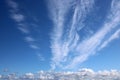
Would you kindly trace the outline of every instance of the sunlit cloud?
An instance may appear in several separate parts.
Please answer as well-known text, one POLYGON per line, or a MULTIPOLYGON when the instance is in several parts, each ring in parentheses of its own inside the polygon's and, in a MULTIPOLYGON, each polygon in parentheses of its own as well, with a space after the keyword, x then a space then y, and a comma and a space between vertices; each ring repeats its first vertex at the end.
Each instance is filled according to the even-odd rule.
POLYGON ((106 70, 96 72, 91 69, 84 68, 82 69, 78 70, 80 71, 72 72, 68 71, 70 72, 55 72, 47 71, 49 72, 41 71, 37 72, 39 73, 26 73, 22 75, 13 74, 12 72, 12 74, 4 75, 0 75, 0 79, 5 80, 119 80, 120 78, 120 71, 116 70, 108 70, 110 71, 106 70))

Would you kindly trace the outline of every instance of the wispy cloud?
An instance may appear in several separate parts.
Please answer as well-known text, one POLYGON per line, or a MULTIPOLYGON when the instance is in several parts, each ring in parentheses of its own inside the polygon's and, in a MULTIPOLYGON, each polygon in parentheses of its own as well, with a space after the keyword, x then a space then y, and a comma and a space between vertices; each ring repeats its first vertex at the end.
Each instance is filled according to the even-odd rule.
MULTIPOLYGON (((36 44, 39 42, 38 39, 34 38, 34 35, 31 33, 36 32, 33 30, 37 28, 33 26, 35 26, 38 25, 34 23, 38 20, 37 19, 33 19, 33 22, 32 22, 28 24, 28 20, 29 20, 28 16, 23 12, 22 13, 21 6, 22 5, 18 5, 20 4, 13 0, 6 0, 7 3, 9 8, 10 16, 16 23, 17 24, 17 28, 23 33, 24 33, 24 39, 28 44, 30 48, 35 50, 37 52, 40 48, 40 46, 36 44), (31 30, 31 26, 35 28, 32 28, 32 30, 31 30)), ((32 17, 34 17, 33 15, 32 17)))
MULTIPOLYGON (((51 5, 49 5, 50 9, 49 7, 51 14, 51 19, 53 20, 54 26, 53 33, 51 35, 52 43, 51 41, 52 47, 51 45, 53 56, 52 60, 53 62, 52 66, 54 64, 58 66, 59 65, 60 67, 60 63, 66 61, 67 58, 66 58, 71 50, 71 48, 74 48, 75 48, 77 44, 79 39, 79 35, 77 33, 77 29, 80 30, 79 25, 77 28, 78 23, 82 24, 81 23, 83 22, 81 22, 84 18, 89 10, 92 6, 94 2, 93 0, 92 1, 84 0, 86 1, 81 0, 80 2, 80 0, 76 2, 72 0, 73 1, 65 1, 57 0, 59 1, 52 0, 51 2, 50 0, 51 5), (69 26, 70 30, 65 34, 65 29, 64 31, 66 19, 67 14, 71 8, 74 8, 73 13, 74 11, 72 20, 69 20, 71 25, 69 26), (63 35, 65 35, 67 36, 63 37, 63 35)), ((73 50, 75 49, 72 49, 73 50)))
MULTIPOLYGON (((48 5, 51 13, 51 19, 53 20, 54 26, 53 32, 51 35, 51 39, 52 39, 51 43, 51 47, 53 55, 52 60, 52 65, 54 69, 57 65, 57 67, 61 67, 66 69, 71 68, 73 68, 80 64, 89 58, 89 57, 97 52, 99 47, 103 44, 103 41, 108 34, 108 33, 112 31, 116 28, 120 21, 120 8, 119 10, 120 4, 119 6, 120 2, 119 0, 113 0, 111 3, 111 10, 110 10, 105 22, 104 23, 101 29, 92 36, 88 38, 87 37, 84 41, 80 42, 80 36, 78 33, 78 31, 82 31, 80 30, 85 26, 83 26, 84 24, 82 23, 85 19, 90 10, 92 10, 92 8, 94 4, 94 0, 91 1, 87 0, 78 0, 77 2, 71 1, 63 1, 59 0, 57 1, 53 0, 49 2, 52 4, 50 5, 48 5), (71 20, 69 20, 70 24, 68 30, 66 30, 65 29, 66 24, 64 23, 66 22, 67 14, 72 7, 73 11, 72 17, 73 16, 71 20), (63 5, 66 4, 65 6, 63 5), (67 33, 65 32, 67 31, 67 33)), ((117 33, 116 34, 117 36, 117 33)))
POLYGON ((119 29, 112 35, 111 35, 109 39, 103 42, 104 43, 100 46, 100 50, 105 47, 112 41, 120 37, 120 29, 119 29))
POLYGON ((35 44, 34 43, 36 40, 34 38, 30 37, 30 31, 31 33, 30 29, 29 24, 28 26, 26 19, 27 21, 25 14, 21 13, 20 7, 18 3, 12 0, 7 0, 8 5, 10 8, 10 10, 9 10, 11 14, 10 15, 11 18, 16 22, 18 26, 17 27, 21 32, 27 35, 29 35, 25 37, 25 41, 29 43, 29 46, 33 49, 39 49, 39 47, 35 44))
POLYGON ((45 59, 39 52, 37 55, 39 60, 41 61, 45 61, 45 59))
POLYGON ((111 31, 116 27, 117 27, 118 23, 119 25, 120 19, 120 15, 117 15, 120 14, 119 7, 119 5, 115 5, 115 4, 119 4, 120 2, 120 1, 114 1, 110 4, 112 4, 111 7, 115 9, 111 9, 111 11, 109 15, 108 16, 107 22, 106 20, 105 23, 104 23, 102 28, 94 35, 88 39, 87 39, 82 42, 78 44, 80 45, 77 45, 77 50, 78 54, 77 56, 73 58, 72 63, 71 61, 70 65, 67 66, 67 68, 72 68, 78 65, 88 59, 89 57, 90 56, 94 54, 95 54, 99 47, 103 42, 103 40, 107 34, 111 31), (117 12, 117 14, 115 14, 113 13, 117 12))
MULTIPOLYGON (((64 21, 65 23, 65 18, 63 18, 67 15, 66 14, 71 6, 71 2, 73 1, 63 1, 59 0, 55 1, 57 0, 51 0, 53 1, 49 0, 49 8, 51 15, 50 16, 53 21, 54 25, 53 33, 51 35, 52 43, 51 41, 52 45, 51 47, 52 49, 53 57, 53 61, 56 61, 55 63, 57 64, 56 62, 59 62, 60 62, 62 58, 63 56, 65 56, 60 54, 63 53, 63 54, 65 53, 60 51, 63 51, 63 48, 60 46, 62 46, 62 42, 61 39, 63 35, 64 23, 65 25, 64 21), (63 6, 66 5, 66 7, 63 6)), ((65 46, 65 50, 66 49, 65 51, 67 50, 65 46)))
POLYGON ((27 42, 31 42, 35 41, 35 39, 29 36, 25 37, 25 39, 27 42))
POLYGON ((16 23, 17 21, 18 26, 19 25, 18 29, 24 33, 28 33, 29 32, 24 23, 25 22, 25 18, 24 14, 21 13, 19 7, 19 6, 15 1, 11 0, 7 0, 7 3, 10 8, 9 10, 10 12, 10 16, 16 23))
POLYGON ((24 19, 24 15, 20 14, 14 14, 16 13, 12 14, 11 16, 16 22, 20 22, 24 21, 25 17, 24 19))

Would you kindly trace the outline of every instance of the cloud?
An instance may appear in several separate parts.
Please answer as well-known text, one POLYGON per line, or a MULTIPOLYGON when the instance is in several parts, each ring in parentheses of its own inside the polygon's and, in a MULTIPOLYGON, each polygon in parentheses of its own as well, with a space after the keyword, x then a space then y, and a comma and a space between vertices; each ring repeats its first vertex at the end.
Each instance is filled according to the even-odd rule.
POLYGON ((116 70, 111 70, 107 71, 109 70, 100 71, 96 72, 91 69, 83 68, 85 69, 78 70, 80 71, 72 72, 51 72, 41 71, 37 73, 26 73, 22 75, 19 75, 15 74, 17 75, 11 74, 5 75, 3 76, 2 74, 0 79, 4 79, 3 80, 5 79, 10 80, 14 79, 15 80, 119 80, 120 78, 120 71, 116 70))
POLYGON ((103 42, 103 39, 105 39, 105 36, 111 31, 115 28, 117 27, 117 24, 118 26, 120 21, 120 17, 119 13, 120 15, 119 6, 117 5, 113 5, 113 3, 115 4, 119 4, 120 2, 120 1, 115 1, 113 0, 111 4, 112 4, 111 7, 115 9, 111 9, 111 12, 108 16, 109 19, 106 21, 105 22, 100 30, 95 34, 88 39, 84 40, 83 42, 79 43, 77 47, 77 51, 79 54, 75 57, 73 58, 71 63, 69 63, 71 64, 66 67, 69 68, 73 68, 83 62, 89 58, 89 56, 90 56, 96 53, 99 47, 103 42), (112 14, 116 12, 118 14, 112 14))
POLYGON ((37 55, 39 60, 41 61, 45 61, 45 59, 39 52, 37 55))
POLYGON ((24 15, 20 13, 19 6, 17 3, 12 0, 7 0, 7 3, 10 8, 10 10, 9 10, 11 14, 10 15, 12 19, 19 23, 20 22, 24 21, 25 20, 25 16, 24 15))
POLYGON ((0 75, 0 80, 2 77, 2 75, 0 75))
POLYGON ((25 76, 25 78, 30 79, 34 79, 34 74, 32 73, 26 73, 25 76))
POLYGON ((29 36, 25 37, 25 40, 28 42, 34 42, 35 40, 35 39, 29 36))
POLYGON ((19 10, 18 9, 18 4, 12 0, 7 0, 7 2, 8 6, 14 10, 15 11, 19 10))
POLYGON ((28 45, 33 49, 39 49, 39 47, 38 46, 34 44, 32 44, 28 45))
POLYGON ((90 0, 79 0, 75 2, 73 0, 69 1, 63 1, 59 0, 57 1, 53 0, 48 2, 51 4, 48 4, 49 8, 51 14, 50 15, 52 22, 53 20, 54 26, 53 31, 51 35, 51 47, 53 55, 52 60, 52 64, 50 65, 54 68, 53 69, 57 67, 64 69, 72 69, 76 67, 83 62, 87 60, 90 56, 95 54, 103 43, 105 38, 105 36, 107 36, 109 32, 113 31, 119 24, 120 20, 120 9, 119 11, 120 5, 120 1, 118 0, 113 0, 111 3, 111 8, 108 14, 106 19, 103 24, 100 30, 99 30, 94 34, 88 38, 83 39, 85 40, 79 41, 81 40, 80 35, 78 32, 81 32, 84 27, 83 21, 84 21, 89 13, 93 8, 94 4, 94 0, 88 1, 90 0), (71 9, 72 9, 72 18, 67 21, 68 16, 67 16, 71 9), (66 30, 66 22, 69 23, 69 27, 68 25, 66 30), (64 8, 64 4, 66 4, 65 6, 64 8))
POLYGON ((20 14, 12 14, 11 16, 16 22, 20 22, 24 21, 25 18, 24 15, 20 14))
POLYGON ((53 60, 53 66, 54 64, 58 66, 59 65, 60 67, 60 63, 66 61, 66 55, 67 57, 70 51, 74 51, 74 49, 77 45, 79 40, 79 36, 77 32, 77 29, 80 30, 80 28, 82 29, 82 27, 81 27, 78 26, 77 28, 78 23, 80 23, 79 26, 82 22, 79 21, 83 21, 85 17, 89 11, 89 9, 91 9, 94 2, 93 0, 91 1, 86 0, 84 1, 78 1, 76 2, 72 0, 70 1, 60 1, 62 0, 57 1, 53 0, 49 2, 50 4, 48 5, 49 7, 50 12, 52 17, 51 18, 54 24, 54 28, 52 33, 51 36, 52 41, 51 42, 52 45, 51 46, 52 51, 53 55, 52 62, 53 60), (64 28, 65 25, 67 14, 70 10, 70 9, 74 7, 72 20, 69 20, 71 25, 70 24, 69 31, 65 34, 64 34, 66 30, 64 30, 65 26, 64 28), (62 35, 66 35, 65 37, 62 35))
MULTIPOLYGON (((28 36, 25 37, 25 41, 29 43, 29 46, 33 49, 39 49, 39 47, 35 44, 36 40, 37 39, 35 39, 29 36, 31 36, 30 32, 31 34, 31 30, 29 29, 31 29, 29 24, 27 24, 27 18, 24 17, 26 17, 25 14, 22 14, 20 8, 20 7, 17 2, 16 2, 12 0, 7 0, 8 5, 10 8, 10 10, 9 10, 11 14, 10 15, 11 18, 16 22, 17 22, 18 27, 17 27, 20 31, 26 35, 28 36)), ((35 22, 31 23, 34 24, 34 23, 35 22)))
POLYGON ((100 46, 100 50, 105 47, 112 41, 120 37, 120 29, 118 29, 115 33, 111 35, 109 39, 103 42, 104 43, 100 46))
MULTIPOLYGON (((21 5, 15 1, 13 0, 6 0, 9 8, 10 15, 9 15, 11 18, 12 19, 16 22, 17 26, 17 29, 21 31, 24 35, 25 38, 24 39, 28 44, 30 48, 35 50, 37 53, 40 48, 39 43, 38 39, 39 40, 40 39, 35 38, 36 36, 36 32, 37 33, 37 35, 39 35, 37 31, 40 31, 38 30, 36 31, 36 29, 37 27, 35 26, 39 26, 37 24, 39 20, 36 20, 38 19, 33 17, 35 16, 32 16, 30 17, 25 14, 26 13, 22 11, 21 8, 22 5, 21 5), (30 24, 29 20, 30 22, 30 20, 28 19, 33 19, 30 24)), ((41 59, 42 60, 43 60, 42 56, 41 59)), ((39 57, 40 59, 40 56, 39 57)))
POLYGON ((23 33, 28 34, 30 32, 27 28, 23 27, 21 27, 21 26, 17 28, 23 33))

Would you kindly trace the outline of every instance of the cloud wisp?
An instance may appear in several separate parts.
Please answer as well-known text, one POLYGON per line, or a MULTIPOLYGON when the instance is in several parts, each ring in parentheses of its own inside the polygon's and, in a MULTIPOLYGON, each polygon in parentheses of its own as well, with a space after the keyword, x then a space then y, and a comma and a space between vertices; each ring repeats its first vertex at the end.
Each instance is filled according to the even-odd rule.
POLYGON ((120 37, 120 29, 119 29, 112 35, 111 35, 109 39, 103 42, 104 43, 100 46, 100 50, 105 47, 111 42, 116 39, 120 37))
POLYGON ((99 48, 101 45, 105 45, 105 47, 108 43, 117 38, 117 37, 114 36, 118 36, 119 32, 118 30, 108 41, 104 43, 105 36, 106 36, 117 27, 118 24, 119 26, 120 18, 120 8, 119 3, 120 5, 120 0, 113 0, 111 3, 111 8, 108 14, 106 19, 103 24, 100 30, 99 30, 93 35, 92 36, 81 41, 79 33, 84 26, 83 22, 85 19, 87 15, 93 8, 94 4, 94 0, 88 1, 90 0, 78 0, 77 2, 71 1, 65 1, 57 0, 59 1, 51 0, 48 2, 50 3, 49 8, 51 14, 50 16, 54 24, 53 33, 52 31, 51 38, 51 47, 53 55, 52 59, 52 63, 51 65, 54 70, 57 67, 59 67, 63 69, 72 69, 76 67, 80 64, 85 61, 89 58, 89 56, 93 55, 98 51, 102 49, 103 48, 99 49, 99 48), (72 17, 73 18, 67 21, 68 20, 66 20, 71 9, 73 10, 72 17), (66 29, 66 22, 69 22, 70 26, 69 24, 68 29, 66 29))
MULTIPOLYGON (((16 2, 12 0, 7 0, 7 3, 10 9, 9 8, 10 13, 10 17, 16 22, 18 26, 17 27, 20 31, 26 35, 27 36, 23 39, 28 43, 29 43, 29 46, 33 49, 39 49, 39 48, 35 43, 37 40, 32 37, 31 32, 30 25, 27 24, 27 16, 24 16, 26 15, 22 13, 20 9, 20 5, 16 2)), ((35 22, 31 23, 34 24, 34 23, 35 22)))
MULTIPOLYGON (((37 38, 34 36, 39 35, 39 30, 36 31, 37 26, 38 26, 36 22, 38 22, 37 19, 34 19, 34 16, 30 17, 26 15, 26 13, 21 10, 21 5, 15 1, 13 0, 6 0, 7 3, 9 8, 10 16, 16 23, 17 25, 17 29, 19 29, 24 35, 24 41, 28 43, 29 47, 34 50, 36 54, 38 54, 40 50, 39 40, 38 36, 37 38), (33 19, 32 20, 31 23, 29 22, 29 18, 33 19), (35 34, 37 35, 34 35, 35 34)), ((42 54, 40 54, 35 56, 39 57, 40 62, 41 61, 45 61, 45 60, 42 54)))

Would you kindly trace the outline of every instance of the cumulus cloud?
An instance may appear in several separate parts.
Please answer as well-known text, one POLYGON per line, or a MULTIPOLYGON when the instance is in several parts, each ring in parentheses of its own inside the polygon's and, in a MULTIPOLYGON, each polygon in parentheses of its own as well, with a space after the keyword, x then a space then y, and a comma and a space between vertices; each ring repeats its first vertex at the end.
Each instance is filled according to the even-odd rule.
MULTIPOLYGON (((59 67, 65 69, 71 68, 72 69, 76 67, 80 64, 85 61, 90 57, 88 56, 94 55, 98 50, 101 45, 104 44, 103 41, 108 34, 108 33, 112 31, 117 27, 118 27, 120 20, 120 0, 112 0, 111 3, 111 8, 108 14, 106 19, 103 24, 100 30, 99 30, 94 34, 90 37, 85 39, 82 41, 80 41, 80 35, 79 33, 84 26, 83 22, 86 18, 87 14, 93 9, 94 4, 94 0, 88 1, 90 0, 79 0, 75 2, 73 0, 69 1, 57 1, 53 0, 49 2, 51 5, 48 4, 51 15, 49 16, 53 16, 51 18, 54 24, 53 33, 52 31, 51 38, 51 47, 53 55, 52 60, 52 64, 50 65, 54 68, 59 67), (69 12, 72 7, 73 12, 72 17, 73 18, 67 21, 66 22, 67 15, 69 12), (66 24, 64 23, 68 22, 69 24, 67 31, 65 28, 66 24), (65 6, 63 5, 66 4, 65 6)), ((115 38, 114 36, 114 39, 110 39, 110 41, 114 40, 115 38)), ((114 35, 115 36, 116 36, 118 32, 114 35)))
POLYGON ((34 74, 32 73, 26 73, 25 76, 25 78, 30 79, 34 79, 34 74))
POLYGON ((52 71, 48 72, 41 71, 37 73, 27 73, 20 76, 11 74, 5 75, 1 75, 0 79, 6 80, 4 79, 10 80, 14 79, 15 80, 119 80, 120 78, 120 71, 114 70, 107 71, 109 70, 100 71, 96 72, 91 69, 83 68, 85 69, 80 69, 79 71, 75 72, 50 72, 52 71))

